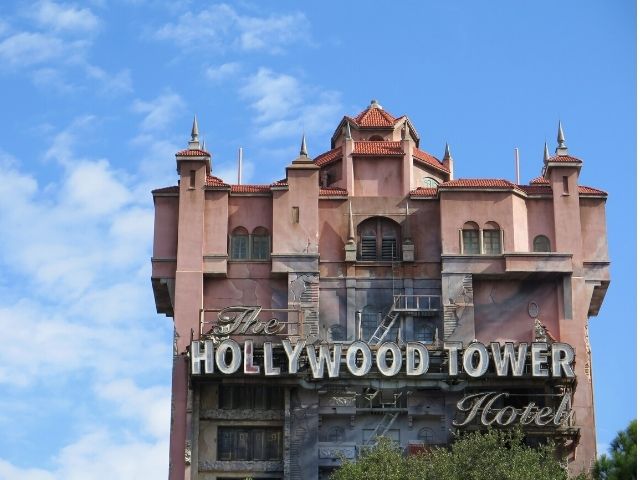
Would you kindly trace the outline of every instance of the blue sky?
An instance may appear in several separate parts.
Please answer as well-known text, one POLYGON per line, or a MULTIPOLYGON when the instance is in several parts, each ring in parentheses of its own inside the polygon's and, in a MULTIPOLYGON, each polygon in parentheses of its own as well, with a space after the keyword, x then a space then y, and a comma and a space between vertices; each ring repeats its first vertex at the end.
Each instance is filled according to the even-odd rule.
POLYGON ((636 148, 636 5, 632 1, 442 2, 195 2, 172 0, 97 0, 73 3, 47 0, 31 2, 3 2, 0 6, 0 79, 3 125, 0 136, 0 328, 3 333, 0 366, 0 480, 165 478, 167 463, 172 325, 170 319, 156 315, 149 278, 153 217, 151 189, 176 183, 174 152, 186 146, 193 114, 197 112, 202 136, 213 155, 213 174, 233 179, 237 147, 244 146, 246 182, 269 182, 284 177, 284 167, 296 156, 302 129, 306 131, 310 155, 328 150, 330 136, 343 114, 356 115, 375 97, 393 115, 408 114, 422 136, 422 148, 440 157, 448 140, 456 163, 456 176, 513 178, 513 147, 520 148, 523 182, 540 174, 544 140, 554 147, 558 119, 562 120, 570 153, 585 160, 580 183, 606 190, 612 281, 600 315, 590 321, 594 366, 598 443, 603 449, 636 413, 636 253, 635 246, 636 148))

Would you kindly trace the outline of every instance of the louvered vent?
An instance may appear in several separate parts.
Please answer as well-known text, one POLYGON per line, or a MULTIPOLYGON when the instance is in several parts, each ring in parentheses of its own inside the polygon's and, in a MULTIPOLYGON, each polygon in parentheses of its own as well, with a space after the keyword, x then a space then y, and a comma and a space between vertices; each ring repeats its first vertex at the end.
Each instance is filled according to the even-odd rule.
POLYGON ((382 245, 381 260, 394 260, 397 258, 396 239, 392 237, 392 238, 387 237, 382 239, 382 245))
POLYGON ((361 260, 376 260, 377 256, 376 247, 376 236, 363 236, 361 239, 361 260))

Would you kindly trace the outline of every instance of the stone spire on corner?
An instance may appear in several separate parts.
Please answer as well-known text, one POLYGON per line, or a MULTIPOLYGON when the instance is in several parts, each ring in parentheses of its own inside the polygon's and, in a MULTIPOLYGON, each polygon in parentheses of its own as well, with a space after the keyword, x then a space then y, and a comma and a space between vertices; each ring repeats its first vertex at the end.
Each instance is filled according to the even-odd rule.
POLYGON ((201 149, 200 143, 199 140, 199 131, 198 127, 197 118, 195 114, 194 116, 191 133, 191 139, 188 144, 188 148, 191 149, 201 149))
POLYGON ((306 137, 304 133, 303 132, 300 150, 300 156, 303 157, 308 157, 307 147, 306 142, 306 137))
POLYGON ((560 121, 559 121, 558 125, 558 129, 557 140, 558 144, 555 151, 556 155, 567 155, 568 153, 568 149, 565 143, 565 139, 562 125, 560 121))
POLYGON ((547 143, 545 140, 544 145, 543 162, 546 164, 548 161, 550 157, 547 143))

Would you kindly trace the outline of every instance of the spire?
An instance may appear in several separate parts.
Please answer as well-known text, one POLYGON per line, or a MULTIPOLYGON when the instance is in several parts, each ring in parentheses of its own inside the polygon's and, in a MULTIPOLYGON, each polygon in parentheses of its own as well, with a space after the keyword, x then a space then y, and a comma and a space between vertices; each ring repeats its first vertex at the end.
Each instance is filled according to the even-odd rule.
POLYGON ((189 149, 200 149, 201 147, 199 141, 199 131, 198 127, 197 118, 195 114, 194 116, 191 133, 191 139, 188 144, 189 149))
POLYGON ((557 141, 558 143, 555 153, 558 155, 567 155, 568 151, 568 149, 565 143, 565 139, 563 130, 561 122, 559 120, 558 127, 557 141))
POLYGON ((351 201, 349 201, 349 211, 348 230, 349 228, 348 235, 348 239, 347 243, 350 244, 355 244, 355 236, 353 220, 353 214, 352 210, 351 201))
POLYGON ((449 146, 447 141, 445 145, 445 150, 443 160, 451 160, 451 156, 449 146))
POLYGON ((350 140, 352 139, 351 131, 350 126, 349 120, 348 122, 347 120, 346 127, 345 139, 350 140))
POLYGON ((545 140, 544 145, 544 147, 543 160, 545 164, 548 162, 550 156, 549 153, 547 142, 545 140))
POLYGON ((448 143, 447 141, 445 145, 445 150, 443 158, 443 165, 449 170, 450 174, 449 180, 453 180, 454 178, 454 161, 451 155, 450 150, 448 143))
POLYGON ((300 150, 300 156, 308 157, 307 149, 306 140, 305 134, 303 133, 301 145, 300 150))

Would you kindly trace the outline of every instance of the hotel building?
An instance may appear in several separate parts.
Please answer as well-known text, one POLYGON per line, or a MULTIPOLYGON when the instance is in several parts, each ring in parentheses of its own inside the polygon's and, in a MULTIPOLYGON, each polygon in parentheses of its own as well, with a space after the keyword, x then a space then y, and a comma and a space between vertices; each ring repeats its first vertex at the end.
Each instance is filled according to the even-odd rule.
MULTIPOLYGON (((560 125, 555 153, 550 155, 545 144, 541 176, 521 185, 502 179, 468 179, 454 177, 454 161, 447 145, 442 160, 421 149, 421 137, 408 116, 395 117, 374 101, 359 115, 342 117, 331 138, 329 150, 313 158, 303 142, 299 156, 286 167, 286 177, 267 185, 229 184, 215 176, 215 162, 200 142, 195 120, 188 148, 176 153, 178 185, 154 190, 155 222, 151 280, 158 312, 175 319, 169 479, 287 478, 302 479, 326 478, 345 459, 355 459, 384 434, 410 454, 451 442, 454 431, 486 428, 479 416, 459 427, 466 414, 458 403, 466 396, 488 392, 504 394, 491 405, 490 417, 509 405, 519 414, 532 404, 559 419, 523 422, 527 442, 533 445, 553 438, 571 473, 589 468, 596 455, 593 385, 587 318, 597 315, 610 281, 605 224, 606 192, 578 184, 583 161, 569 153, 560 125), (468 373, 465 347, 481 345, 469 358, 470 365, 482 363, 482 344, 493 358, 490 342, 530 345, 522 375, 500 375, 492 363, 480 376, 468 373), (390 376, 376 367, 356 376, 344 356, 348 348, 357 341, 370 347, 375 365, 392 357, 399 345, 401 370, 390 376), (544 344, 570 344, 573 375, 553 375, 534 366, 536 354, 553 363, 544 344), (430 360, 427 373, 415 376, 406 371, 409 344, 425 346, 430 360), (324 375, 313 375, 314 354, 342 348, 342 359, 332 372, 330 358, 322 358, 324 375), (286 343, 305 345, 292 373, 286 343)), ((361 366, 366 353, 361 349, 354 358, 361 366)))

